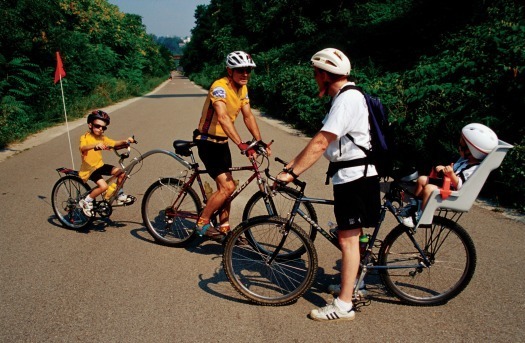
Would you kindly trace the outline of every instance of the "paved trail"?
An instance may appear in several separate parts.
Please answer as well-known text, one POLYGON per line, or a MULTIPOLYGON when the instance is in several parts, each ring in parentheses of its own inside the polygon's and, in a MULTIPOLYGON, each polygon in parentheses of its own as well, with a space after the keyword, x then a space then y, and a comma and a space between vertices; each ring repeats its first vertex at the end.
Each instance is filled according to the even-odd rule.
MULTIPOLYGON (((522 265, 525 258, 525 225, 507 218, 498 213, 476 206, 459 221, 473 237, 478 253, 478 266, 472 282, 462 294, 443 307, 407 307, 387 295, 376 279, 370 280, 370 289, 376 300, 359 312, 354 322, 320 323, 308 319, 307 314, 313 307, 321 306, 332 297, 326 293, 327 283, 337 278, 340 254, 320 238, 316 241, 319 257, 319 275, 313 288, 295 304, 274 308, 251 305, 238 295, 228 283, 221 266, 221 246, 211 242, 197 242, 184 250, 156 245, 144 227, 140 215, 140 202, 147 187, 160 176, 173 176, 180 168, 166 156, 150 157, 127 185, 127 192, 138 197, 138 204, 115 210, 110 221, 97 222, 87 233, 63 229, 54 217, 50 203, 51 188, 58 178, 54 168, 71 165, 66 134, 49 136, 36 142, 32 148, 14 147, 23 151, 0 162, 0 264, 0 342, 248 342, 344 342, 352 340, 364 342, 442 342, 450 341, 473 342, 525 342, 525 273, 522 265)), ((206 93, 184 78, 179 77, 166 83, 154 93, 109 109, 112 119, 107 135, 113 138, 122 138, 134 133, 140 142, 136 147, 143 152, 156 148, 170 149, 173 139, 189 139, 198 119, 206 93)), ((306 139, 272 122, 259 119, 264 140, 274 139, 273 152, 284 159, 292 158, 306 143, 306 139)), ((332 192, 324 184, 325 160, 304 174, 310 195, 322 197, 332 192)), ((80 127, 71 122, 76 167, 81 165, 77 150, 78 138, 87 128, 82 119, 80 127)), ((330 208, 317 207, 322 225, 331 219, 330 208)), ((250 194, 246 191, 246 198, 234 202, 234 223, 238 220, 242 205, 250 194)), ((116 163, 114 155, 106 152, 105 161, 116 163)), ((235 164, 243 163, 243 157, 234 152, 235 164)), ((250 137, 242 130, 245 140, 250 137)))

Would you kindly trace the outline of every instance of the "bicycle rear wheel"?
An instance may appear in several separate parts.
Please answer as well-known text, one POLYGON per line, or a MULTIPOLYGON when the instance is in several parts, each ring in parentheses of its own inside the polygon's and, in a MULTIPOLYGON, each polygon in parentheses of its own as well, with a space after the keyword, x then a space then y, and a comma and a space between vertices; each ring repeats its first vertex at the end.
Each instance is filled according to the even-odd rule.
POLYGON ((449 219, 435 216, 431 227, 419 227, 413 237, 432 264, 428 267, 423 265, 423 258, 410 239, 409 229, 403 225, 399 225, 390 232, 384 240, 379 253, 379 259, 380 265, 389 267, 406 266, 406 268, 381 270, 380 275, 386 287, 404 302, 413 305, 431 306, 445 303, 459 294, 467 287, 475 271, 477 257, 473 241, 466 231, 457 223, 449 219))
POLYGON ((52 198, 51 196, 53 210, 61 224, 72 229, 82 229, 88 225, 93 221, 93 217, 89 217, 85 215, 82 209, 79 205, 79 201, 91 190, 79 177, 71 175, 67 175, 60 178, 55 184, 52 190, 52 198))
POLYGON ((314 245, 305 232, 294 224, 288 232, 288 236, 284 236, 286 232, 286 219, 266 216, 253 218, 240 224, 228 235, 223 254, 223 266, 226 274, 231 284, 240 294, 256 304, 276 306, 288 304, 297 300, 309 289, 315 278, 318 266, 317 254, 314 245), (269 263, 271 255, 279 245, 284 237, 285 239, 282 251, 296 251, 301 248, 306 252, 301 256, 289 259, 278 258, 269 263), (240 245, 238 239, 249 230, 257 234, 257 244, 240 245))
POLYGON ((183 181, 176 178, 163 178, 152 184, 147 190, 143 199, 141 208, 143 221, 148 231, 157 242, 164 245, 178 247, 182 247, 186 246, 198 236, 195 231, 197 218, 202 209, 201 202, 194 190, 189 187, 183 190, 183 181))

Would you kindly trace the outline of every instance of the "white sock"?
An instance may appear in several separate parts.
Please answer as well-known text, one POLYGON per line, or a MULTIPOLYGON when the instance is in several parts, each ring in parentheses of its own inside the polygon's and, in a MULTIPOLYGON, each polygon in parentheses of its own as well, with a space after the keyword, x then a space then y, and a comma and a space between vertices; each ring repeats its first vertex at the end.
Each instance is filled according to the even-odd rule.
POLYGON ((343 301, 339 298, 336 298, 334 301, 335 305, 342 311, 346 312, 350 311, 353 307, 353 306, 352 302, 348 303, 343 301))
POLYGON ((94 199, 89 196, 91 195, 88 195, 85 199, 86 202, 93 202, 94 199))

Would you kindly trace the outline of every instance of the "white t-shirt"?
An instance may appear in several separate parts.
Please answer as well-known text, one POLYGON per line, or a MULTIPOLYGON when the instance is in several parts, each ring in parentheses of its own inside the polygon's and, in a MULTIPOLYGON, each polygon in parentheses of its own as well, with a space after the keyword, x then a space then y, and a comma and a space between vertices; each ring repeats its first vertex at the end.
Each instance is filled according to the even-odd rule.
MULTIPOLYGON (((350 89, 339 95, 339 93, 333 98, 330 110, 323 120, 323 126, 320 131, 330 132, 338 137, 327 148, 324 155, 331 162, 352 160, 366 157, 365 154, 356 144, 370 150, 370 140, 368 114, 368 110, 364 96, 358 90, 350 89), (346 135, 348 132, 355 140, 355 145, 346 135)), ((332 185, 346 183, 361 178, 364 174, 365 166, 352 167, 339 169, 336 174, 332 177, 332 185)), ((377 175, 376 167, 370 163, 367 170, 367 177, 373 176, 377 175)), ((354 85, 353 81, 346 84, 354 85)))

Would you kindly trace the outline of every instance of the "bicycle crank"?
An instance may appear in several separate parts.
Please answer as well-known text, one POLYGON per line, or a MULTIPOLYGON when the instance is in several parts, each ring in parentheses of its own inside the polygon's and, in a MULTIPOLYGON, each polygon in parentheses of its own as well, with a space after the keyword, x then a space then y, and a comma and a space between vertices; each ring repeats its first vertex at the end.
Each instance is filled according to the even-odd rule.
POLYGON ((101 200, 103 201, 98 202, 95 211, 99 216, 103 218, 107 218, 111 216, 112 212, 112 206, 105 200, 101 200))

